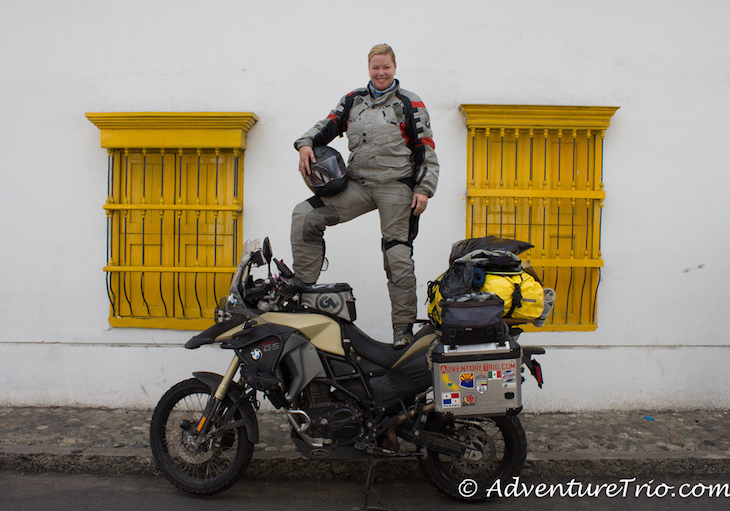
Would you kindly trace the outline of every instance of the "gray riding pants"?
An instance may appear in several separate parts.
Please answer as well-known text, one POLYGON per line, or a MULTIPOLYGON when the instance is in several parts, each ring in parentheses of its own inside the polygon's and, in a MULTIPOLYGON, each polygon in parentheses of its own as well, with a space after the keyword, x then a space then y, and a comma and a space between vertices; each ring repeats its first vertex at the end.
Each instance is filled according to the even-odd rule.
POLYGON ((325 254, 324 233, 326 227, 346 222, 366 213, 378 209, 380 216, 384 267, 387 276, 393 324, 406 324, 415 322, 417 312, 416 281, 412 256, 412 243, 417 231, 417 217, 411 214, 413 192, 409 185, 399 182, 364 184, 352 179, 344 191, 333 197, 315 196, 297 205, 292 214, 291 242, 293 257, 293 269, 299 279, 309 283, 316 283, 319 277, 325 254))

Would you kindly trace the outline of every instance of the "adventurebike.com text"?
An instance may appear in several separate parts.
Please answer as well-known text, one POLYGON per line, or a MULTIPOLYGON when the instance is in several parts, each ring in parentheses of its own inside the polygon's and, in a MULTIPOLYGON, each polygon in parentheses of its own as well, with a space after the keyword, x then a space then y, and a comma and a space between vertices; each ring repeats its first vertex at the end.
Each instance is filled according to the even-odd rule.
POLYGON ((533 496, 538 498, 555 497, 582 498, 586 497, 631 498, 698 498, 702 497, 719 498, 730 498, 730 483, 706 484, 702 483, 671 485, 653 480, 643 483, 637 483, 637 478, 627 478, 611 483, 585 483, 572 479, 566 483, 549 483, 527 484, 520 481, 520 477, 514 477, 512 482, 502 485, 501 481, 497 480, 488 488, 479 488, 478 483, 471 479, 464 479, 459 486, 459 493, 464 498, 471 498, 477 496, 479 492, 485 492, 487 497, 529 497, 533 496))

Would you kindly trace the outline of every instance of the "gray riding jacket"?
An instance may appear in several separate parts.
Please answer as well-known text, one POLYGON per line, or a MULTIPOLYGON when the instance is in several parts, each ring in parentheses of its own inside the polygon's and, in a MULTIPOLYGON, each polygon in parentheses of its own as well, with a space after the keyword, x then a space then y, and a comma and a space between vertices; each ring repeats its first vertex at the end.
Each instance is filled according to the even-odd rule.
POLYGON ((358 89, 344 96, 327 118, 320 121, 295 142, 294 147, 326 145, 337 136, 347 133, 350 155, 347 167, 351 178, 366 183, 382 183, 398 180, 407 184, 417 193, 432 197, 436 190, 439 170, 428 113, 421 99, 416 94, 400 88, 396 79, 396 87, 377 99, 372 96, 367 87, 358 89))

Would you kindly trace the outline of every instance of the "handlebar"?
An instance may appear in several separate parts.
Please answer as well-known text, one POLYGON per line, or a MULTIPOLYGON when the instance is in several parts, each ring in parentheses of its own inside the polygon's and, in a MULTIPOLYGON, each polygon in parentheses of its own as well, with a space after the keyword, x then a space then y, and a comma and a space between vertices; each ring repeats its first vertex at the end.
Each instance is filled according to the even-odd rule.
POLYGON ((282 261, 275 258, 273 260, 277 267, 282 277, 286 279, 290 279, 295 276, 294 272, 282 261))

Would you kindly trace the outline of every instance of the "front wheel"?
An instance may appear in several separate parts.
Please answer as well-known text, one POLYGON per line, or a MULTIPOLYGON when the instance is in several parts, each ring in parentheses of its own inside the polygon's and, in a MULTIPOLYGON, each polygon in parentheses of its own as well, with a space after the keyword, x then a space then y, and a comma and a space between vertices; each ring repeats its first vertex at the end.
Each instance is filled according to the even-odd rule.
MULTIPOLYGON (((196 433, 195 427, 199 423, 211 394, 211 389, 198 379, 189 379, 179 383, 166 392, 155 408, 150 425, 150 444, 155 461, 167 479, 184 491, 202 495, 219 493, 228 489, 236 483, 247 469, 252 456, 253 445, 248 439, 245 426, 240 426, 220 432, 226 425, 221 422, 231 403, 227 400, 223 402, 217 414, 210 418, 212 424, 207 435, 202 437, 196 433)), ((236 410, 229 424, 243 419, 241 410, 236 410)))
POLYGON ((525 434, 518 417, 450 418, 438 416, 427 424, 426 429, 468 447, 467 455, 463 456, 442 454, 428 449, 428 456, 422 462, 422 468, 431 482, 440 491, 454 498, 466 500, 481 500, 490 496, 489 490, 498 479, 502 488, 519 474, 526 457, 526 441, 525 434))

